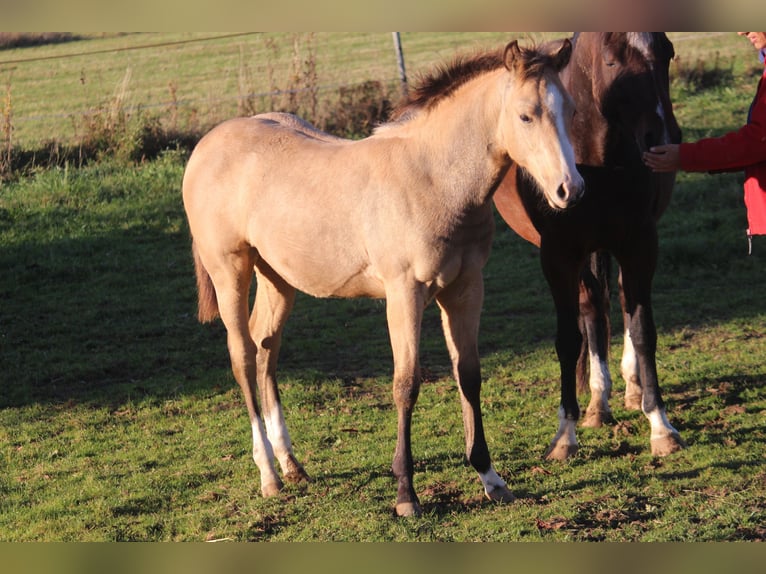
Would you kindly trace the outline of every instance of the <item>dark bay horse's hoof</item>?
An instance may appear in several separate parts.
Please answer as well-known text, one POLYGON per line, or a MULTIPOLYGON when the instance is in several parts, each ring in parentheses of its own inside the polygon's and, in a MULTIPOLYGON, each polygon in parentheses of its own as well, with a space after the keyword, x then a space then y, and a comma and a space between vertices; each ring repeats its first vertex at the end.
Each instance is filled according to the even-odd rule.
POLYGON ((588 408, 582 421, 580 426, 590 428, 599 428, 606 424, 613 424, 615 420, 611 412, 598 408, 588 408))
POLYGON ((651 451, 653 456, 666 456, 685 448, 686 444, 678 433, 671 433, 670 435, 658 438, 651 439, 651 451))
POLYGON ((513 494, 507 487, 503 486, 496 486, 490 491, 485 491, 485 495, 488 499, 496 502, 505 503, 510 503, 514 502, 516 498, 513 494))
POLYGON ((419 504, 415 502, 405 502, 401 503, 397 503, 395 508, 397 516, 402 517, 412 517, 410 516, 418 517, 422 515, 421 509, 419 504))
POLYGON ((637 383, 635 379, 629 379, 624 376, 626 383, 624 398, 624 405, 627 410, 642 410, 642 398, 643 392, 641 386, 637 383))
POLYGON ((550 445, 545 454, 545 459, 552 460, 564 461, 576 455, 578 449, 578 445, 566 444, 554 444, 556 443, 550 445))
POLYGON ((642 394, 625 394, 624 405, 626 410, 642 410, 642 394))

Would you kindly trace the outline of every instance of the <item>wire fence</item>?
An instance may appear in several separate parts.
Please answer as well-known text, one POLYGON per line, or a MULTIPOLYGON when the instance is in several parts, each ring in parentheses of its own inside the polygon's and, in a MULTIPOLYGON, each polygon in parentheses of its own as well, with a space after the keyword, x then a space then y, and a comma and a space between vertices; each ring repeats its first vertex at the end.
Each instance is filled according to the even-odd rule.
POLYGON ((379 90, 378 99, 388 101, 400 92, 404 61, 390 33, 356 34, 321 33, 295 34, 240 33, 215 35, 185 34, 175 36, 164 34, 162 42, 152 41, 155 36, 142 34, 80 40, 64 46, 35 48, 35 55, 26 56, 23 49, 11 53, 19 55, 4 58, 0 51, 0 81, 12 108, 4 114, 12 117, 14 141, 23 145, 54 138, 64 141, 81 137, 89 118, 107 113, 135 115, 150 112, 157 113, 165 122, 192 126, 218 121, 226 117, 274 109, 300 113, 317 123, 327 123, 331 114, 356 105, 356 99, 370 100, 374 89, 379 90))
MULTIPOLYGON (((0 89, 4 94, 3 119, 13 132, 2 135, 4 143, 32 147, 50 139, 66 142, 81 140, 97 119, 153 114, 167 127, 179 129, 206 126, 228 117, 278 109, 299 113, 320 127, 347 134, 361 122, 364 130, 381 117, 402 92, 408 76, 415 77, 419 71, 462 50, 499 45, 515 37, 537 40, 562 36, 558 33, 403 33, 388 33, 240 33, 118 34, 81 38, 66 44, 0 52, 0 89)), ((717 34, 677 34, 674 41, 677 45, 717 34)))

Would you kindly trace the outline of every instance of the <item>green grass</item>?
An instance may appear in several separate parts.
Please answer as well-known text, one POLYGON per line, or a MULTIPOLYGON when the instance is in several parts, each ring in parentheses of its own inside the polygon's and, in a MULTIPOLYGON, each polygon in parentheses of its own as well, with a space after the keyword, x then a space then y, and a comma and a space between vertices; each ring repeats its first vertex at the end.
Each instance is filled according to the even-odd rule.
MULTIPOLYGON (((766 244, 756 238, 754 255, 747 257, 740 175, 681 175, 661 231, 661 257, 653 295, 659 334, 658 367, 669 416, 690 446, 663 460, 651 457, 645 417, 620 407, 623 384, 618 378, 621 343, 617 327, 612 341, 616 426, 580 430, 581 453, 567 464, 543 462, 542 455, 556 428, 558 366, 553 348, 554 309, 534 250, 500 223, 486 274, 486 298, 480 342, 484 371, 483 412, 493 461, 519 499, 511 506, 485 502, 476 473, 463 463, 463 425, 435 308, 426 310, 421 360, 427 375, 414 417, 415 484, 425 510, 422 519, 401 521, 392 515, 396 486, 389 470, 396 436, 390 384, 391 358, 382 302, 322 300, 301 296, 287 327, 279 371, 283 401, 296 452, 315 482, 288 486, 277 499, 261 499, 245 407, 230 372, 223 327, 196 323, 193 271, 179 190, 185 155, 170 151, 154 161, 127 165, 107 158, 85 168, 46 169, 0 187, 0 537, 4 541, 218 540, 495 541, 705 541, 764 540, 766 371, 763 358, 766 317, 762 294, 766 244)), ((676 88, 679 121, 687 134, 716 133, 736 126, 756 84, 746 81, 692 95, 676 88)), ((614 300, 613 323, 620 325, 614 300)))

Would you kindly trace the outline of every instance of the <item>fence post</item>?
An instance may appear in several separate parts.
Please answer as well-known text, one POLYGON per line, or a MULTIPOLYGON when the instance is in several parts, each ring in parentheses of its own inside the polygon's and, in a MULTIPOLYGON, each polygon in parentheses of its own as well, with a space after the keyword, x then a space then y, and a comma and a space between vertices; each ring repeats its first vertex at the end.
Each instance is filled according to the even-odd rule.
POLYGON ((403 54, 400 35, 400 32, 392 32, 399 72, 402 94, 405 98, 408 94, 408 87, 403 54))

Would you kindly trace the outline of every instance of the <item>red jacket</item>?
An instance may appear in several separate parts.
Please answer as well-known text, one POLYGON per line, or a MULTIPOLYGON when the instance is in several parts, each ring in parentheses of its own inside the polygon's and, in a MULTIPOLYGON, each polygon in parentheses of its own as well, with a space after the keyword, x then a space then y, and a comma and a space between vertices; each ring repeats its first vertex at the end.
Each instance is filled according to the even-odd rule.
POLYGON ((738 130, 720 137, 703 139, 693 143, 682 143, 679 150, 681 167, 684 171, 745 171, 744 195, 749 225, 748 235, 766 235, 766 67, 764 72, 758 85, 756 96, 751 106, 747 124, 738 130))

